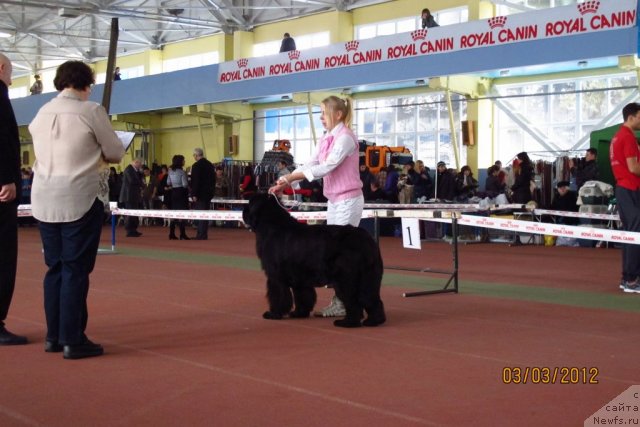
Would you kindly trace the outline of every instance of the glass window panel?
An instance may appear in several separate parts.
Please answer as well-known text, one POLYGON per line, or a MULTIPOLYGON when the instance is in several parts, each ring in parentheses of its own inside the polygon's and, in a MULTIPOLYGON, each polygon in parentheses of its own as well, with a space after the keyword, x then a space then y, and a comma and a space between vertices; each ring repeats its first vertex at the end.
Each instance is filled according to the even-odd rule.
POLYGON ((548 121, 548 96, 543 95, 548 92, 547 90, 547 85, 531 85, 526 88, 526 92, 529 96, 525 98, 525 115, 528 120, 534 123, 543 122, 543 123, 548 121))
POLYGON ((9 91, 9 98, 12 99, 19 98, 27 96, 29 92, 27 87, 25 86, 21 86, 19 87, 11 88, 10 86, 9 91))
POLYGON ((395 113, 394 109, 390 108, 382 108, 377 110, 376 133, 388 134, 395 131, 395 113))
POLYGON ((279 127, 280 131, 280 137, 283 139, 293 139, 294 135, 294 118, 293 113, 295 112, 291 109, 284 109, 280 111, 280 123, 279 127))
POLYGON ((413 19, 408 19, 399 21, 397 24, 397 33, 409 32, 414 30, 417 29, 417 22, 415 18, 411 18, 413 19))
POLYGON ((417 107, 416 107, 414 98, 399 98, 398 101, 399 108, 397 110, 397 132, 415 132, 417 107))
POLYGON ((419 134, 418 137, 418 141, 417 154, 416 159, 423 160, 424 164, 430 168, 430 169, 434 169, 437 162, 436 137, 435 133, 419 134))
POLYGON ((357 39, 367 39, 372 38, 376 36, 376 26, 374 25, 367 25, 365 26, 360 26, 357 31, 357 39))
POLYGON ((389 23, 384 23, 378 24, 377 29, 377 34, 378 36, 385 35, 390 35, 395 33, 395 23, 393 22, 387 22, 389 23))
MULTIPOLYGON (((437 128, 438 124, 438 104, 428 103, 429 104, 418 105, 418 131, 433 130, 437 128)), ((424 101, 429 102, 429 99, 424 101)))
POLYGON ((557 94, 550 96, 550 104, 554 112, 550 116, 553 122, 574 122, 577 117, 578 94, 574 93, 562 93, 565 92, 572 92, 576 90, 575 82, 564 82, 562 83, 552 84, 552 92, 557 94))
POLYGON ((397 146, 401 147, 403 146, 410 150, 414 157, 415 161, 417 153, 416 144, 416 137, 414 133, 410 135, 398 135, 396 140, 397 146))
MULTIPOLYGON (((607 102, 606 103, 607 95, 606 91, 595 91, 593 92, 586 92, 581 94, 582 103, 581 101, 582 116, 583 120, 594 120, 606 114, 607 102)), ((602 89, 607 87, 607 79, 593 79, 591 80, 586 80, 582 82, 582 90, 593 90, 602 89)))
POLYGON ((553 142, 557 142, 561 141, 563 142, 567 142, 571 145, 575 144, 577 140, 576 135, 576 126, 557 126, 551 128, 553 142))

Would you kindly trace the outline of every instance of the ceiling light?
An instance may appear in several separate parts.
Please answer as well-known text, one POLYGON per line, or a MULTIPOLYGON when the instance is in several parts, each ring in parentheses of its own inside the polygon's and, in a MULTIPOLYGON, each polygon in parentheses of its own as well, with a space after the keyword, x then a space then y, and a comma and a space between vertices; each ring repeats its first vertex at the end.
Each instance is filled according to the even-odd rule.
POLYGON ((426 83, 427 82, 423 79, 419 79, 415 81, 415 84, 418 86, 424 86, 426 83))
POLYGON ((0 38, 8 38, 12 36, 10 33, 0 31, 0 38))
POLYGON ((287 95, 283 95, 281 98, 281 100, 285 101, 289 101, 291 100, 291 96, 287 95))
POLYGON ((582 68, 587 67, 588 63, 588 61, 584 60, 580 60, 582 61, 578 61, 577 65, 582 68))
POLYGON ((501 69, 499 73, 501 77, 504 77, 509 75, 510 74, 510 70, 506 69, 502 70, 501 69))

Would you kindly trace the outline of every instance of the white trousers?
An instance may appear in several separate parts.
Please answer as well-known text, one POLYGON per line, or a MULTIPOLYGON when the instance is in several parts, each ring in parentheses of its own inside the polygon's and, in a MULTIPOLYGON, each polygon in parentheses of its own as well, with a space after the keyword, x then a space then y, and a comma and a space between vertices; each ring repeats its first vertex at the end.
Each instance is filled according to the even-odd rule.
POLYGON ((361 194, 360 196, 340 201, 340 202, 333 203, 329 201, 327 209, 327 225, 351 225, 357 227, 359 224, 361 219, 364 206, 364 198, 361 194))

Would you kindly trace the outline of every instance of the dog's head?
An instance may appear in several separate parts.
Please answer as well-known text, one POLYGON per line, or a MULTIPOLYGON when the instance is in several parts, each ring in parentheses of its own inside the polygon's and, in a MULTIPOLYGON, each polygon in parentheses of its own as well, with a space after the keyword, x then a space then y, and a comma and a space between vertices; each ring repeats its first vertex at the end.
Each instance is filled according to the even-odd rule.
POLYGON ((275 195, 262 193, 254 194, 249 200, 249 203, 243 208, 243 221, 252 231, 259 231, 264 227, 272 227, 290 223, 293 219, 279 204, 275 195))

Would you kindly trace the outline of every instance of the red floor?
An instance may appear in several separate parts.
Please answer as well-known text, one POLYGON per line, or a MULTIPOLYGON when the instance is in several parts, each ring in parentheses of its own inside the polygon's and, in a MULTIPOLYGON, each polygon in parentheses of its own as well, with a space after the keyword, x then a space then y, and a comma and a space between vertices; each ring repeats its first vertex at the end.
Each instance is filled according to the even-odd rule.
MULTIPOLYGON (((620 253, 614 249, 517 247, 495 244, 460 246, 460 293, 403 299, 402 278, 411 274, 387 270, 385 281, 396 278, 400 282, 384 285, 383 296, 389 321, 383 327, 346 330, 333 327, 330 319, 266 321, 260 316, 266 307, 264 277, 257 268, 251 232, 238 229, 212 229, 209 241, 168 241, 165 228, 145 227, 141 239, 126 239, 118 229, 118 255, 100 255, 91 279, 89 337, 105 346, 107 354, 99 358, 71 361, 42 351, 45 331, 41 289, 44 267, 36 228, 20 228, 19 278, 7 327, 30 338, 31 345, 1 348, 0 426, 281 426, 357 426, 470 425, 565 426, 582 425, 584 420, 633 384, 640 384, 640 372, 637 367, 640 310, 583 307, 565 303, 567 295, 559 294, 559 303, 539 302, 465 290, 465 283, 477 289, 483 285, 526 286, 535 295, 536 287, 588 294, 640 304, 640 295, 623 295, 616 287, 620 253), (598 369, 597 384, 503 384, 502 376, 504 367, 585 367, 598 369), (170 251, 201 257, 193 262, 161 260, 158 255, 170 251), (227 255, 240 266, 221 265, 215 255, 227 255)), ((429 244, 420 252, 402 249, 399 239, 382 238, 384 263, 447 268, 451 263, 450 245, 442 243, 429 244)), ((332 291, 319 288, 319 304, 327 303, 332 291)))

